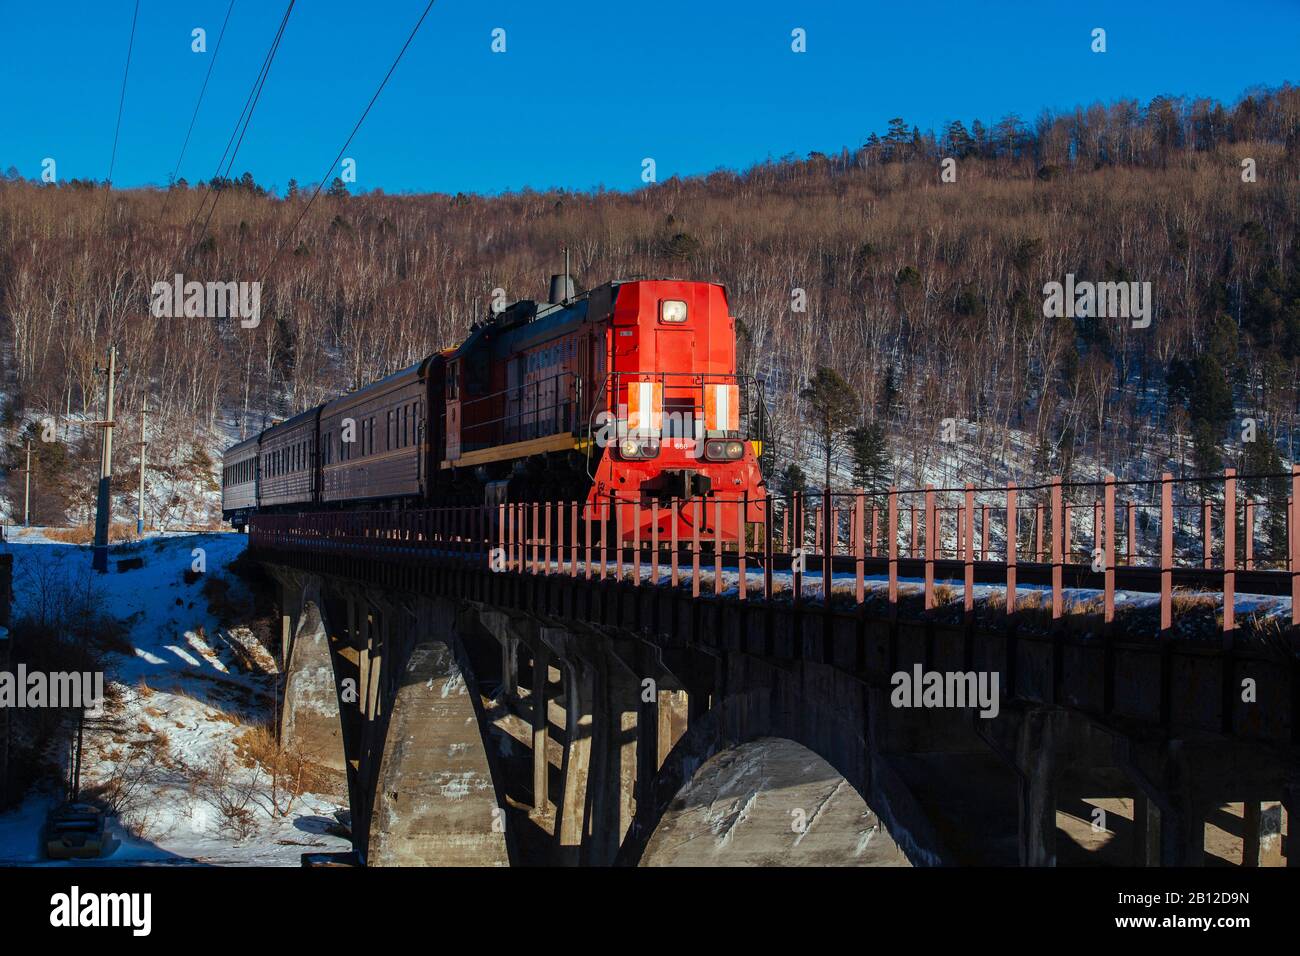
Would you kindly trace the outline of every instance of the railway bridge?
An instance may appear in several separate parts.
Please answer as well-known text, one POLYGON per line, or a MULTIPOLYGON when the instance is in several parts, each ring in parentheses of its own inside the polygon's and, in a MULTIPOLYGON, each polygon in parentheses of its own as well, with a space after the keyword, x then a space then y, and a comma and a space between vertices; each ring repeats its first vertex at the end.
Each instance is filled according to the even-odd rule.
POLYGON ((278 582, 285 676, 281 739, 347 774, 355 859, 368 865, 629 865, 652 862, 656 833, 687 831, 693 779, 757 741, 778 738, 809 753, 792 773, 764 780, 764 798, 782 810, 768 837, 773 858, 827 820, 795 797, 800 778, 827 764, 869 808, 854 820, 857 862, 1036 865, 1087 861, 1086 838, 1061 840, 1063 814, 1083 822, 1100 860, 1131 865, 1201 865, 1215 829, 1234 837, 1231 864, 1258 866, 1273 846, 1294 866, 1286 832, 1300 792, 1297 627, 1300 549, 1292 516, 1300 471, 1268 486, 1291 497, 1241 492, 1231 469, 1213 490, 1165 476, 1154 483, 938 488, 761 500, 756 524, 752 500, 525 504, 402 511, 256 515, 249 529, 249 551, 278 582), (943 688, 992 687, 993 700, 901 693, 902 682, 934 674, 943 688), (691 536, 681 539, 678 518, 693 516, 691 536))

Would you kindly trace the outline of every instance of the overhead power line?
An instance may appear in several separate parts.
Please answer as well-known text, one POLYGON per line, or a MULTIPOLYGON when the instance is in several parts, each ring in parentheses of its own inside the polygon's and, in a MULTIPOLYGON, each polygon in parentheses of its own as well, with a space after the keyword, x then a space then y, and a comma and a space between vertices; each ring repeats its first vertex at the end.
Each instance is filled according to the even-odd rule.
POLYGON ((186 152, 209 81, 213 71, 233 8, 235 0, 230 0, 227 12, 195 106, 189 126, 169 182, 169 188, 165 198, 160 219, 165 215, 183 158, 186 152))
MULTIPOLYGON (((214 180, 228 178, 258 102, 296 0, 289 0, 280 24, 242 111, 220 160, 214 180), (224 162, 226 172, 221 171, 224 162)), ((186 257, 188 261, 203 238, 224 190, 220 188, 211 190, 216 195, 198 237, 191 245, 186 257)), ((186 232, 187 238, 208 199, 205 194, 186 232)))
POLYGON ((294 234, 319 194, 331 172, 337 167, 341 159, 409 47, 434 4, 435 0, 430 0, 425 8, 363 112, 332 162, 316 185, 315 189, 294 224, 278 245, 274 254, 259 278, 259 282, 263 280, 278 259, 289 240, 294 234))
POLYGON ((106 186, 105 199, 105 212, 107 212, 111 187, 115 165, 116 154, 119 142, 121 121, 124 109, 125 94, 133 50, 134 37, 138 20, 139 0, 136 0, 135 4, 126 60, 119 98, 119 105, 115 127, 115 131, 106 186))

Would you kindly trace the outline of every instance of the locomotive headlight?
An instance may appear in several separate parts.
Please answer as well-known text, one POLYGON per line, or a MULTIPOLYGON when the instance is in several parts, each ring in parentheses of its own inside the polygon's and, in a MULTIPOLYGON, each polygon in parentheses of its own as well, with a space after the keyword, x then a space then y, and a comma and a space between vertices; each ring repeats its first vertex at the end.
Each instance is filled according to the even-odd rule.
POLYGON ((743 442, 735 440, 715 440, 705 441, 705 457, 710 460, 719 461, 727 461, 738 460, 743 457, 743 442))
POLYGON ((627 459, 647 459, 655 457, 658 453, 658 443, 651 440, 629 438, 622 439, 619 446, 619 451, 622 458, 627 459))
POLYGON ((679 324, 686 322, 688 314, 687 303, 682 300, 660 300, 660 320, 665 323, 679 324))

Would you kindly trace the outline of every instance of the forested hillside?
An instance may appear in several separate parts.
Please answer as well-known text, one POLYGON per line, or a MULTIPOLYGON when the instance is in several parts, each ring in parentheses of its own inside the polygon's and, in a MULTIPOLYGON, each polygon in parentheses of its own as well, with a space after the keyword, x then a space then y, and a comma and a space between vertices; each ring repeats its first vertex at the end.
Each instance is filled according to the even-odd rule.
POLYGON ((1250 94, 1235 104, 1169 98, 1082 108, 1072 113, 920 132, 901 119, 857 148, 651 184, 635 192, 525 192, 496 196, 347 194, 340 183, 320 195, 297 227, 310 191, 266 188, 252 179, 123 191, 84 181, 45 185, 10 174, 0 181, 0 413, 10 508, 21 507, 21 432, 39 418, 58 415, 62 448, 39 443, 34 471, 50 508, 76 507, 81 486, 75 476, 98 447, 67 421, 97 418, 103 378, 94 371, 112 341, 128 371, 119 382, 119 449, 138 441, 138 411, 147 393, 156 460, 183 482, 203 470, 223 442, 453 344, 489 309, 493 289, 540 300, 569 248, 580 287, 638 274, 724 281, 740 319, 745 370, 767 380, 781 466, 822 454, 809 422, 809 382, 826 366, 847 382, 863 480, 889 482, 956 467, 978 479, 1050 472, 1093 478, 1099 468, 1140 476, 1167 460, 1189 473, 1217 468, 1239 456, 1248 470, 1272 470, 1291 457, 1300 353, 1300 88, 1250 94), (151 316, 150 287, 180 272, 187 280, 264 281, 261 323, 151 316), (1069 274, 1081 280, 1151 282, 1153 310, 1145 329, 1126 319, 1044 317, 1044 286, 1069 274), (1243 417, 1257 419, 1257 441, 1241 442, 1243 417), (956 419, 956 441, 945 442, 943 419, 956 419))

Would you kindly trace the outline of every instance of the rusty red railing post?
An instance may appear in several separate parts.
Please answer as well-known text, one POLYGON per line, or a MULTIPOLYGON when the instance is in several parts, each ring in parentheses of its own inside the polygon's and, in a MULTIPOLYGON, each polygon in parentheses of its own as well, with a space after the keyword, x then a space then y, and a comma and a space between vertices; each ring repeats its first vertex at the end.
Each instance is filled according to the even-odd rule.
POLYGON ((720 497, 715 499, 714 534, 715 569, 713 592, 715 596, 721 594, 723 581, 723 504, 720 497))
POLYGON ((1160 627, 1162 633, 1167 633, 1172 626, 1173 535, 1172 476, 1168 471, 1161 474, 1161 550, 1160 555, 1161 580, 1160 603, 1160 627))
POLYGON ((914 559, 917 557, 918 537, 918 531, 916 517, 916 507, 914 503, 909 505, 910 519, 910 543, 908 557, 914 559))
POLYGON ((600 502, 600 571, 599 580, 604 581, 607 575, 608 561, 608 516, 609 502, 602 498, 600 502))
MULTIPOLYGON (((516 504, 512 502, 504 505, 505 509, 507 568, 512 571, 519 571, 519 566, 517 560, 517 527, 516 504)), ((422 516, 421 522, 427 548, 433 549, 437 547, 437 541, 432 512, 426 511, 422 516)))
POLYGON ((531 541, 532 567, 531 572, 536 575, 539 571, 542 554, 542 547, 540 530, 541 516, 541 509, 539 503, 534 502, 531 509, 532 529, 531 541))
POLYGON ((823 490, 823 502, 822 511, 827 518, 823 533, 824 537, 822 544, 822 587, 824 603, 829 607, 833 588, 832 573, 833 557, 836 537, 833 514, 833 501, 830 489, 828 487, 823 490))
POLYGON ((1116 543, 1115 538, 1115 476, 1109 473, 1104 480, 1104 520, 1103 553, 1102 558, 1104 562, 1104 623, 1109 628, 1114 620, 1116 543))
POLYGON ((747 577, 746 544, 746 522, 748 511, 748 492, 746 489, 742 494, 742 499, 739 505, 738 526, 738 598, 743 601, 747 599, 747 577))
POLYGON ((801 602, 802 596, 802 563, 804 559, 802 526, 803 522, 803 492, 796 491, 791 494, 791 524, 795 531, 797 543, 793 548, 788 549, 792 564, 792 600, 797 604, 801 602))
POLYGON ((543 541, 544 552, 543 575, 550 575, 553 552, 552 528, 552 501, 546 501, 544 510, 543 541))
POLYGON ((928 611, 934 607, 934 569, 938 516, 935 504, 935 493, 932 485, 927 483, 925 487, 924 506, 925 510, 924 567, 924 608, 928 611))
MULTIPOLYGON (((505 543, 507 531, 506 512, 506 503, 498 503, 498 511, 496 541, 496 548, 498 556, 504 558, 506 553, 505 548, 505 543)), ((508 557, 502 563, 503 569, 508 568, 508 557)))
POLYGON ((633 581, 634 587, 639 587, 641 582, 641 505, 639 498, 633 503, 633 536, 634 552, 633 581))
POLYGON ((974 484, 968 481, 965 485, 964 507, 965 523, 963 528, 964 536, 963 554, 964 562, 964 595, 963 606, 965 619, 968 623, 973 619, 974 607, 974 484))
POLYGON ((651 544, 652 548, 651 567, 651 573, 652 583, 657 585, 659 576, 660 552, 659 504, 657 498, 651 501, 651 544))
POLYGON ((679 518, 680 508, 678 499, 673 498, 670 503, 670 542, 671 546, 670 561, 671 587, 676 588, 679 583, 679 518))
POLYGON ((579 559, 579 535, 578 526, 579 504, 576 500, 570 503, 570 576, 576 578, 579 559))
POLYGON ((763 596, 765 600, 770 600, 772 596, 773 578, 772 560, 773 550, 773 506, 770 493, 765 490, 764 495, 764 525, 763 548, 763 596))
POLYGON ((888 600, 891 618, 897 617, 898 577, 898 515, 897 488, 890 485, 887 495, 887 529, 888 537, 887 546, 888 568, 888 600))
POLYGON ((615 556, 615 580, 621 582, 623 578, 624 540, 625 531, 623 519, 624 504, 615 496, 613 500, 615 532, 614 552, 615 556))
POLYGON ((855 602, 860 605, 864 602, 865 593, 864 578, 865 567, 864 520, 864 492, 861 487, 854 490, 854 501, 853 522, 855 529, 853 536, 853 554, 855 561, 855 602))
POLYGON ((692 597, 698 597, 700 593, 700 527, 702 515, 702 499, 698 497, 693 499, 694 517, 692 531, 692 597))
POLYGON ((1059 622, 1063 613, 1063 560, 1062 493, 1061 476, 1057 475, 1050 479, 1051 528, 1050 533, 1051 551, 1052 621, 1059 622))
POLYGON ((1224 472, 1224 518, 1223 522, 1224 548, 1223 593, 1223 630, 1227 642, 1235 626, 1236 538, 1236 468, 1226 468, 1224 472))
POLYGON ((1018 526, 1017 499, 1016 484, 1009 483, 1006 490, 1006 584, 1005 605, 1006 615, 1012 615, 1015 610, 1018 526))
POLYGON ((585 538, 584 563, 584 579, 589 581, 592 576, 592 525, 593 517, 591 512, 592 504, 588 501, 584 501, 582 507, 584 520, 585 538))
POLYGON ((870 545, 870 556, 873 558, 877 557, 878 551, 877 545, 878 539, 878 518, 879 510, 874 501, 871 508, 870 545))
POLYGON ((557 521, 556 532, 556 546, 557 574, 563 575, 565 571, 565 559, 567 547, 567 540, 565 532, 565 502, 560 501, 555 504, 557 521))

